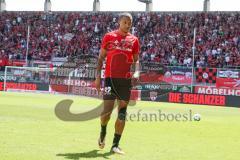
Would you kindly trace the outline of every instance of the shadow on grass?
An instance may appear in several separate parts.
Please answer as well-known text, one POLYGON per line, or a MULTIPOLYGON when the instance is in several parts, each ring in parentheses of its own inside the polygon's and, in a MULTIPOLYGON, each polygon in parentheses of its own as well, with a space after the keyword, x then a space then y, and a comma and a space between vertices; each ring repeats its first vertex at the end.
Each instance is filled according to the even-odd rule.
POLYGON ((71 153, 57 154, 57 156, 61 156, 67 159, 77 160, 83 158, 97 158, 102 157, 100 158, 110 159, 107 157, 113 154, 112 152, 100 153, 97 152, 100 150, 92 150, 92 151, 80 153, 71 153))

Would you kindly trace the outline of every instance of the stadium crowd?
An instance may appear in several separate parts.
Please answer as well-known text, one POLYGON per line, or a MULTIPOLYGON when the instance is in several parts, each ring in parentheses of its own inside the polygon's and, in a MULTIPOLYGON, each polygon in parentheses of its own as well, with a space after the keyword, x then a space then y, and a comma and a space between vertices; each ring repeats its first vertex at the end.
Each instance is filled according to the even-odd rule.
MULTIPOLYGON (((154 61, 167 65, 172 65, 176 66, 180 65, 187 66, 191 66, 193 61, 193 49, 195 53, 194 62, 197 67, 232 67, 240 66, 240 13, 236 12, 171 12, 154 12, 150 13, 142 12, 133 12, 134 19, 132 33, 140 38, 141 46, 141 60, 145 62, 154 61), (196 48, 193 47, 194 28, 196 28, 196 48)), ((117 28, 117 13, 111 12, 102 12, 98 13, 88 12, 51 12, 47 13, 41 12, 2 12, 0 15, 0 54, 1 58, 14 59, 25 59, 26 52, 28 48, 28 60, 40 60, 49 61, 53 57, 59 57, 74 56, 86 54, 98 55, 103 34, 117 28), (27 49, 27 29, 30 25, 29 44, 27 49)))

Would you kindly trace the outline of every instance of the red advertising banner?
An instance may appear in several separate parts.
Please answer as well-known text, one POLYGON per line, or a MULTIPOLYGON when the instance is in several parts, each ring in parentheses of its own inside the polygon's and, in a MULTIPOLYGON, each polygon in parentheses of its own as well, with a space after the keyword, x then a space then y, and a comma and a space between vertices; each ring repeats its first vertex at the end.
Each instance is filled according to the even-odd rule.
POLYGON ((224 88, 211 87, 205 86, 195 86, 195 91, 194 93, 202 94, 206 94, 221 95, 225 95, 240 96, 240 89, 224 88))
MULTIPOLYGON (((65 93, 65 94, 68 93, 77 95, 81 95, 91 97, 96 97, 101 98, 102 95, 98 93, 97 89, 93 87, 74 86, 60 85, 50 85, 50 92, 65 93)), ((131 90, 131 95, 130 99, 133 100, 140 100, 141 98, 141 91, 139 90, 131 90)))
MULTIPOLYGON (((6 85, 6 89, 16 89, 31 90, 37 90, 37 84, 25 83, 21 83, 7 82, 6 85)), ((0 91, 4 90, 4 83, 2 82, 0 82, 0 91)))
POLYGON ((66 77, 51 77, 50 80, 49 84, 52 85, 66 85, 75 86, 90 87, 94 87, 95 83, 94 81, 86 80, 82 80, 78 78, 74 78, 70 79, 68 77, 64 78, 66 77))
POLYGON ((144 73, 140 75, 140 82, 143 83, 147 83, 151 82, 152 83, 157 82, 155 83, 160 82, 162 81, 163 74, 162 76, 162 74, 154 73, 156 72, 151 72, 149 73, 144 73))
POLYGON ((10 65, 15 66, 24 66, 26 64, 25 61, 21 60, 16 60, 12 61, 12 64, 10 65))
POLYGON ((208 95, 200 94, 184 93, 186 94, 178 93, 169 93, 168 100, 169 102, 176 103, 194 104, 210 105, 225 106, 226 104, 226 100, 225 96, 215 95, 208 95))
POLYGON ((0 66, 17 66, 21 67, 25 65, 26 64, 24 60, 12 60, 4 59, 0 59, 0 66))
POLYGON ((216 87, 226 87, 234 89, 240 89, 240 79, 238 78, 239 79, 227 78, 217 78, 216 83, 216 87))
POLYGON ((172 75, 168 77, 165 76, 163 77, 163 81, 170 83, 179 84, 191 84, 192 82, 192 78, 190 77, 185 76, 181 75, 172 75))
POLYGON ((50 85, 49 86, 50 93, 51 92, 66 93, 68 93, 69 89, 69 86, 60 84, 52 84, 50 85))
POLYGON ((164 75, 156 73, 152 72, 154 73, 141 74, 140 79, 140 83, 155 83, 164 82, 176 84, 191 84, 192 82, 192 77, 191 77, 184 75, 166 75, 166 74, 164 75))
POLYGON ((170 92, 170 93, 162 95, 161 96, 156 94, 155 95, 151 95, 151 92, 153 91, 148 91, 148 93, 144 92, 141 92, 141 100, 142 100, 161 102, 181 103, 188 104, 209 105, 216 106, 221 106, 240 107, 240 103, 239 98, 238 96, 218 95, 201 94, 187 93, 170 92), (152 97, 152 98, 149 97, 153 96, 152 97))

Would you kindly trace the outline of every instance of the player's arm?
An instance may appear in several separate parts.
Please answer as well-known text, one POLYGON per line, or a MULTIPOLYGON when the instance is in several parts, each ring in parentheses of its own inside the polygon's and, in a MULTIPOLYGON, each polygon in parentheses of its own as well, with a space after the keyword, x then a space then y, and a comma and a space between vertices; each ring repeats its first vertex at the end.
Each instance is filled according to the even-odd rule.
POLYGON ((132 67, 134 74, 133 72, 132 81, 132 86, 135 86, 137 83, 139 79, 140 75, 140 69, 139 60, 139 56, 140 48, 139 41, 137 38, 135 42, 134 41, 133 50, 133 62, 132 67))
POLYGON ((134 72, 133 77, 134 79, 138 79, 140 75, 140 71, 139 58, 140 46, 139 41, 137 38, 135 42, 134 41, 133 50, 133 67, 132 65, 134 72))
POLYGON ((100 87, 101 73, 102 68, 103 64, 104 61, 107 53, 107 50, 103 48, 101 48, 100 53, 98 59, 98 61, 96 71, 97 73, 95 82, 96 88, 100 93, 100 87))
POLYGON ((133 69, 134 71, 133 78, 137 78, 138 79, 140 75, 140 71, 139 58, 139 54, 134 54, 133 57, 134 62, 133 63, 133 69))

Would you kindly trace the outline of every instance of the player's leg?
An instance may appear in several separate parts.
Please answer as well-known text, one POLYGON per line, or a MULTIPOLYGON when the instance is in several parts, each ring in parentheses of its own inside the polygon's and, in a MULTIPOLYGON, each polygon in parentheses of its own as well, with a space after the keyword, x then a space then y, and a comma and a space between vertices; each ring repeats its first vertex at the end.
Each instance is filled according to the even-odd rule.
POLYGON ((114 105, 115 100, 104 100, 104 108, 101 114, 100 120, 101 126, 100 136, 98 141, 99 147, 99 148, 103 149, 105 145, 105 139, 107 131, 107 125, 110 119, 112 111, 113 111, 114 105))
POLYGON ((101 125, 105 126, 106 124, 107 126, 108 122, 110 119, 112 111, 113 111, 114 105, 115 100, 104 100, 104 108, 101 114, 101 119, 100 117, 101 121, 101 125))
POLYGON ((116 153, 120 154, 124 154, 124 153, 119 147, 119 143, 125 126, 125 122, 127 114, 127 109, 128 101, 122 100, 118 100, 118 115, 117 119, 115 123, 115 132, 113 141, 112 150, 113 151, 116 153))
POLYGON ((125 126, 125 122, 127 114, 127 107, 130 99, 131 87, 131 79, 118 79, 117 78, 115 87, 116 89, 116 95, 118 99, 118 115, 117 119, 115 123, 115 131, 112 148, 110 149, 114 152, 120 154, 124 154, 124 153, 119 147, 119 143, 125 126))
POLYGON ((98 139, 99 148, 103 149, 105 145, 105 140, 107 129, 107 125, 110 119, 112 111, 113 111, 114 107, 114 105, 116 97, 114 93, 111 88, 112 88, 111 80, 109 79, 105 79, 105 87, 110 89, 110 90, 108 89, 108 91, 106 94, 105 92, 103 97, 104 101, 104 108, 101 114, 100 120, 101 126, 101 130, 99 140, 98 139))

